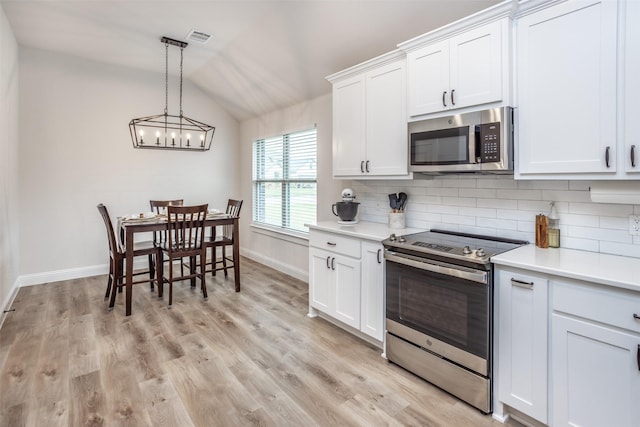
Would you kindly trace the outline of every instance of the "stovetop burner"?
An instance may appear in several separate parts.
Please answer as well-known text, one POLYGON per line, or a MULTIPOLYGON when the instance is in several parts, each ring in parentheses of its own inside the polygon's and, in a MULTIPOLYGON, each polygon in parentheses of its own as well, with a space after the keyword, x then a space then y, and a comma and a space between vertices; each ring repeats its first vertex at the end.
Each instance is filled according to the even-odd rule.
POLYGON ((527 241, 480 235, 443 230, 433 229, 429 231, 403 236, 392 235, 383 241, 383 245, 389 250, 410 251, 424 257, 433 254, 481 264, 488 264, 491 256, 507 251, 528 243, 527 241))

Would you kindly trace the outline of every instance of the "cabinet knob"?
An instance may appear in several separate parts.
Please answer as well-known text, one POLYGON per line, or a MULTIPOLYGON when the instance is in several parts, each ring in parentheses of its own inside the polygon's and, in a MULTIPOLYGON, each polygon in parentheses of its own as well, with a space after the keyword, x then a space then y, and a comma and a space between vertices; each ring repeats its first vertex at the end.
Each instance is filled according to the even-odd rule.
POLYGON ((442 97, 442 101, 443 107, 447 107, 446 101, 446 97, 447 91, 444 91, 442 97))
POLYGON ((361 161, 360 170, 361 168, 361 173, 364 173, 365 172, 364 167, 364 161, 361 161))
POLYGON ((327 245, 331 246, 335 246, 337 245, 336 243, 327 241, 327 245))
POLYGON ((380 265, 382 263, 381 258, 381 251, 383 250, 379 249, 378 248, 377 255, 377 261, 380 265))
POLYGON ((635 160, 635 145, 631 145, 630 150, 630 157, 631 165, 632 167, 636 167, 635 160))
POLYGON ((335 270, 335 258, 332 258, 331 261, 331 269, 334 270, 335 270))
POLYGON ((610 168, 610 146, 607 146, 605 152, 605 163, 607 168, 610 168))
POLYGON ((451 102, 453 106, 455 106, 454 95, 455 89, 452 89, 451 92, 451 96, 450 94, 451 100, 451 102))
POLYGON ((368 159, 365 163, 365 169, 368 174, 370 172, 369 167, 370 162, 368 159))
POLYGON ((328 256, 326 260, 327 267, 329 270, 330 266, 330 258, 332 257, 328 256))
POLYGON ((633 314, 634 319, 640 320, 640 315, 636 313, 633 314))

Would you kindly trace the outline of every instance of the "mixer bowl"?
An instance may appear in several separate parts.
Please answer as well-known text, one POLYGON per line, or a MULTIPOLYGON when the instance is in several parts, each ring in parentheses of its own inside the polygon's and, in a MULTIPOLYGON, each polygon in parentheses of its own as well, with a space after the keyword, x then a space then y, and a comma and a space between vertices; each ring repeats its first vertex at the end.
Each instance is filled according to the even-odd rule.
POLYGON ((342 202, 337 202, 332 205, 332 210, 333 214, 339 217, 341 221, 354 221, 357 213, 359 202, 342 202))

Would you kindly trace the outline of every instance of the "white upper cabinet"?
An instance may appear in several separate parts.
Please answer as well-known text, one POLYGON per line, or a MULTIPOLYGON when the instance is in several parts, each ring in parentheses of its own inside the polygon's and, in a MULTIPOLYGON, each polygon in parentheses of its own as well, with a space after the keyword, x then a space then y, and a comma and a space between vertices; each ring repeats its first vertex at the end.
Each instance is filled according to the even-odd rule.
POLYGON ((453 109, 501 101, 503 96, 502 90, 503 80, 503 32, 507 32, 508 19, 504 18, 461 33, 445 40, 425 45, 407 53, 408 79, 408 104, 409 116, 413 117, 453 109))
POLYGON ((408 165, 408 150, 406 108, 406 77, 405 58, 403 52, 395 51, 363 64, 333 75, 327 78, 333 85, 333 176, 340 178, 409 178, 408 165))
POLYGON ((620 5, 626 8, 625 19, 624 56, 625 60, 624 77, 624 89, 622 93, 624 100, 624 148, 621 152, 622 156, 621 162, 626 173, 640 172, 640 134, 635 125, 640 115, 640 77, 640 1, 632 0, 620 5))
POLYGON ((516 21, 516 91, 518 111, 516 178, 598 178, 615 177, 617 169, 617 98, 616 94, 617 70, 617 2, 606 0, 572 0, 551 6, 519 17, 516 21))

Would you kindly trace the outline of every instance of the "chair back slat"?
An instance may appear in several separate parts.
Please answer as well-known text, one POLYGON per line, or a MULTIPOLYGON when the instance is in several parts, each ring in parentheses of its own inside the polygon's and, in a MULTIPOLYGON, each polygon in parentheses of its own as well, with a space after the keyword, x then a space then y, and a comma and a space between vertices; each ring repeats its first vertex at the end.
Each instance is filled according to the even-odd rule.
MULTIPOLYGON (((167 206, 183 206, 183 199, 176 199, 174 200, 150 200, 150 205, 151 211, 158 215, 167 215, 167 206)), ((155 231, 153 234, 153 241, 156 246, 160 245, 160 246, 167 242, 167 231, 155 231)))
MULTIPOLYGON (((226 213, 231 216, 239 217, 243 201, 241 200, 228 199, 228 205, 227 203, 226 213)), ((222 231, 222 236, 226 239, 232 240, 233 236, 233 225, 224 225, 222 231)))
POLYGON ((208 204, 193 206, 177 206, 167 205, 168 225, 168 234, 167 249, 171 259, 175 256, 193 256, 198 254, 202 247, 204 238, 204 221, 206 217, 208 204))

